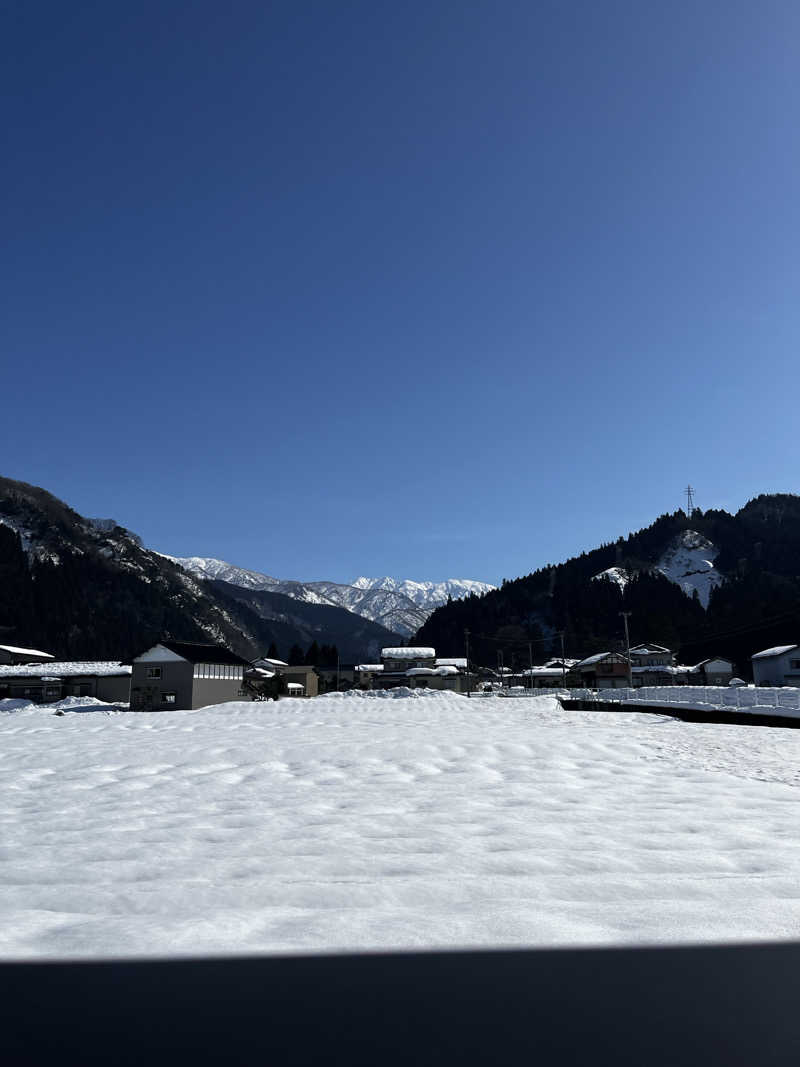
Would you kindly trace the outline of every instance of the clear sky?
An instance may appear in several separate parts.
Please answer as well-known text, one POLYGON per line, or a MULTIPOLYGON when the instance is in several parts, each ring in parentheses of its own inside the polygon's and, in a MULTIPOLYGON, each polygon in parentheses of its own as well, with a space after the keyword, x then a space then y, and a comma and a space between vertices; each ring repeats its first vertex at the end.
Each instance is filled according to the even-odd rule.
POLYGON ((800 387, 800 4, 758 0, 535 2, 343 2, 44 3, 5 4, 0 37, 5 139, 3 178, 4 306, 0 321, 0 473, 44 486, 86 515, 113 516, 163 552, 215 556, 286 578, 351 580, 358 574, 498 581, 594 547, 678 507, 690 480, 700 506, 736 508, 761 491, 797 490, 800 387))

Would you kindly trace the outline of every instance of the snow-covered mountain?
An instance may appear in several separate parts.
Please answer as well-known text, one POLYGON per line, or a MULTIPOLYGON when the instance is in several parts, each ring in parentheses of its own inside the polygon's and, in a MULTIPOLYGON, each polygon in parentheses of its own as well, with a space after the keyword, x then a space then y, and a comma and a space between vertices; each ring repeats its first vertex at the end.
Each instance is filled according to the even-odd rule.
POLYGON ((481 595, 497 587, 487 583, 475 580, 461 579, 450 579, 440 582, 424 581, 420 582, 408 579, 400 580, 389 577, 375 578, 359 577, 352 583, 355 588, 366 590, 382 590, 400 593, 428 612, 445 603, 449 597, 460 599, 472 593, 481 595))
POLYGON ((405 636, 410 636, 420 628, 435 608, 445 603, 450 595, 454 600, 472 593, 480 594, 495 588, 487 583, 464 579, 452 579, 440 582, 419 582, 408 579, 398 580, 390 577, 376 578, 359 577, 351 584, 322 581, 305 582, 293 580, 281 580, 265 574, 239 567, 214 558, 167 556, 171 560, 198 578, 220 580, 249 589, 281 593, 303 602, 341 607, 405 636))
MULTIPOLYGON (((716 569, 714 564, 719 552, 718 548, 709 540, 697 531, 685 530, 673 539, 652 568, 679 586, 690 598, 697 591, 700 602, 704 608, 708 607, 711 589, 721 584, 724 578, 716 569)), ((615 581, 622 591, 635 573, 622 566, 613 566, 593 576, 593 580, 603 579, 615 581)))
POLYGON ((196 557, 179 558, 161 553, 157 553, 197 577, 204 579, 225 581, 248 589, 274 591, 282 591, 275 587, 282 585, 278 579, 258 572, 235 566, 224 561, 212 558, 196 557))

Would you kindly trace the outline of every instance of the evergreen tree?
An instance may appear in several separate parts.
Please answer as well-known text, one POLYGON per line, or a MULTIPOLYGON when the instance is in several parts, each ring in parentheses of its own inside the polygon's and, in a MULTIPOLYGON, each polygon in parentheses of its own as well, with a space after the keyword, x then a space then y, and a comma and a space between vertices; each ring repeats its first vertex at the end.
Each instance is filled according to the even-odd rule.
POLYGON ((318 666, 320 662, 320 649, 316 640, 314 640, 307 650, 304 661, 306 665, 314 666, 318 666))

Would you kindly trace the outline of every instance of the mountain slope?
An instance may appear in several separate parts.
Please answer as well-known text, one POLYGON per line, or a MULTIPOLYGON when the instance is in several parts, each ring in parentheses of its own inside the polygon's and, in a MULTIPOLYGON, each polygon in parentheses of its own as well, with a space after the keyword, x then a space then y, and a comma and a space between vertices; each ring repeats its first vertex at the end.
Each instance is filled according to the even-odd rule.
MULTIPOLYGON (((167 558, 143 548, 138 537, 108 520, 85 519, 44 489, 0 477, 0 640, 20 646, 48 649, 59 659, 128 659, 163 636, 193 641, 219 641, 247 658, 263 653, 274 641, 284 657, 293 643, 304 645, 310 632, 319 643, 330 643, 324 613, 311 623, 272 620, 228 592, 236 589, 199 580, 167 558)), ((354 652, 358 649, 364 621, 348 614, 349 631, 337 611, 330 618, 333 629, 354 652)), ((394 643, 397 635, 384 631, 387 643, 394 643)))
POLYGON ((306 648, 312 641, 337 645, 342 663, 374 662, 379 658, 381 647, 397 645, 400 635, 368 619, 332 604, 311 603, 280 593, 267 590, 245 589, 235 584, 219 581, 210 581, 214 591, 244 606, 269 624, 279 648, 285 648, 294 643, 306 648))

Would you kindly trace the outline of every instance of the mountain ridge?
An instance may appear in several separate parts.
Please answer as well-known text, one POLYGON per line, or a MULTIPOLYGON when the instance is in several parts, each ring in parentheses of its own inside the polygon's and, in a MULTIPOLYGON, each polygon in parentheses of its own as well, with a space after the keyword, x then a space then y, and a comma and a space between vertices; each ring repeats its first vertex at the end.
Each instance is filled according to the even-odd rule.
POLYGON ((283 580, 211 557, 178 557, 164 556, 201 580, 221 580, 246 589, 279 593, 300 601, 344 608, 407 638, 416 632, 434 609, 447 601, 448 597, 456 598, 478 592, 487 592, 494 588, 488 583, 467 579, 448 579, 442 582, 418 581, 407 579, 358 577, 353 583, 317 581, 283 580))

